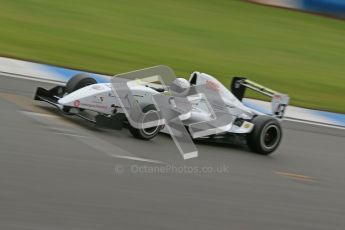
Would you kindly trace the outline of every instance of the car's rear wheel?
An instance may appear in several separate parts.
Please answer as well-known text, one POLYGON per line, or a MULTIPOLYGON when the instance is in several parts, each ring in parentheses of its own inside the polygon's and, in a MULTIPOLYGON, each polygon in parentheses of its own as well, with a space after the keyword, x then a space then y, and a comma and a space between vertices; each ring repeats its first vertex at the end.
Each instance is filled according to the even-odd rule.
POLYGON ((254 152, 264 155, 270 154, 275 151, 278 147, 281 141, 282 137, 282 129, 280 124, 278 120, 274 118, 267 116, 261 115, 263 116, 258 116, 254 118, 251 122, 254 124, 254 128, 252 132, 247 136, 247 143, 250 149, 254 152))
POLYGON ((97 82, 95 79, 88 75, 83 73, 79 74, 74 75, 71 79, 70 78, 66 85, 66 91, 67 93, 71 93, 77 90, 89 85, 96 84, 97 82))
MULTIPOLYGON (((140 129, 136 128, 129 124, 129 130, 131 134, 135 137, 139 139, 145 140, 149 140, 155 137, 159 132, 162 128, 162 126, 157 126, 146 128, 140 129)), ((149 114, 150 113, 156 113, 157 110, 156 107, 152 104, 145 106, 142 111, 143 111, 144 115, 141 122, 145 122, 145 115, 149 114)), ((158 112, 157 114, 157 119, 159 119, 158 112)))

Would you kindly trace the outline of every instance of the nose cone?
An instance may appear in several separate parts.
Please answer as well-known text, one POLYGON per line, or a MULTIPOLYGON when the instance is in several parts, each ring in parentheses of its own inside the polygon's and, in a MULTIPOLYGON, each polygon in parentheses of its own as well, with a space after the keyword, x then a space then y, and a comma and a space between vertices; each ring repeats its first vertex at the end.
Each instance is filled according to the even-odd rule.
POLYGON ((58 100, 58 103, 64 106, 71 106, 78 107, 78 100, 80 105, 80 101, 83 97, 83 93, 81 92, 79 92, 83 90, 84 89, 79 89, 81 90, 78 90, 69 94, 58 100))
POLYGON ((77 90, 69 94, 58 100, 58 103, 65 106, 79 107, 81 101, 82 102, 88 103, 90 102, 96 97, 100 95, 105 95, 109 92, 111 91, 111 87, 110 87, 106 84, 96 84, 87 86, 77 90))

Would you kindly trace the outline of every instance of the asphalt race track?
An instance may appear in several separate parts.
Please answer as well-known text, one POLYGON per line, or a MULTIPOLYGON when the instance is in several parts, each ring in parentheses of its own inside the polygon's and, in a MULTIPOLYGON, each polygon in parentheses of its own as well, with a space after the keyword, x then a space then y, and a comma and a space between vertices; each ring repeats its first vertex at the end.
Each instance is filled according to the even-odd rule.
POLYGON ((262 156, 254 154, 242 147, 216 144, 209 145, 204 143, 198 143, 199 157, 191 160, 183 160, 169 136, 161 135, 151 141, 142 141, 132 138, 128 130, 117 131, 98 128, 77 118, 63 116, 49 105, 32 100, 36 86, 51 87, 47 83, 0 76, 0 106, 1 110, 0 129, 0 229, 33 229, 37 230, 58 229, 149 229, 293 229, 345 229, 345 130, 336 129, 291 122, 284 122, 284 140, 276 153, 270 156, 262 156))

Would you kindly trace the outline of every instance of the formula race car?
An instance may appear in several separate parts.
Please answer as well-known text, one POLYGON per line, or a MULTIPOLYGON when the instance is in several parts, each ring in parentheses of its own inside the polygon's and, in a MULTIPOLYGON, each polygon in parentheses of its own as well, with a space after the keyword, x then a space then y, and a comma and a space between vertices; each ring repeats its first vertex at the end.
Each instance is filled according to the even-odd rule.
POLYGON ((156 79, 164 79, 161 69, 172 72, 170 68, 165 66, 158 66, 142 70, 113 77, 110 83, 98 83, 92 76, 85 74, 78 74, 72 77, 65 86, 57 86, 48 90, 38 86, 35 96, 35 100, 43 101, 55 106, 65 114, 78 116, 97 125, 110 128, 119 129, 127 126, 132 135, 137 138, 147 140, 154 138, 160 132, 171 133, 167 128, 167 117, 175 112, 193 140, 226 141, 234 138, 244 140, 250 149, 255 152, 266 155, 272 153, 279 145, 282 138, 282 129, 279 121, 283 116, 289 100, 288 96, 269 89, 242 77, 234 77, 229 90, 215 78, 207 74, 199 72, 193 72, 188 81, 183 78, 171 78, 167 85, 156 79), (272 115, 267 115, 245 106, 242 102, 246 88, 248 88, 272 98, 272 115), (141 120, 154 112, 158 114, 156 123, 144 126, 134 122, 131 116, 138 116, 141 120), (163 113, 165 97, 169 113, 163 113), (148 76, 152 80, 146 80, 148 76))

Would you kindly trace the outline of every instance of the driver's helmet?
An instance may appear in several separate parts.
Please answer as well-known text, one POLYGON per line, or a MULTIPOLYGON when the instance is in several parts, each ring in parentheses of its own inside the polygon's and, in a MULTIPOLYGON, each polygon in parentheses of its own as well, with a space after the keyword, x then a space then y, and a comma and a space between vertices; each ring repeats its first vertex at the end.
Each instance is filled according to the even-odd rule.
POLYGON ((186 79, 182 78, 176 78, 176 79, 172 81, 170 88, 170 89, 176 93, 181 94, 186 93, 188 92, 191 85, 186 79))

